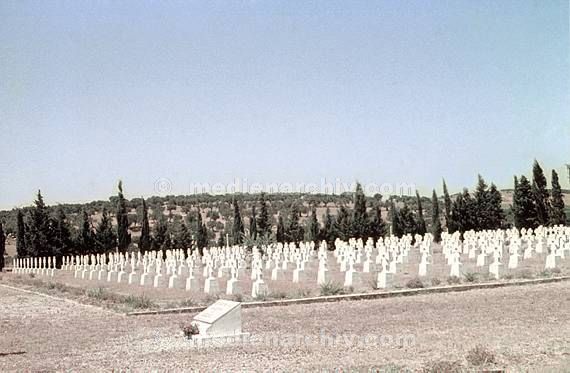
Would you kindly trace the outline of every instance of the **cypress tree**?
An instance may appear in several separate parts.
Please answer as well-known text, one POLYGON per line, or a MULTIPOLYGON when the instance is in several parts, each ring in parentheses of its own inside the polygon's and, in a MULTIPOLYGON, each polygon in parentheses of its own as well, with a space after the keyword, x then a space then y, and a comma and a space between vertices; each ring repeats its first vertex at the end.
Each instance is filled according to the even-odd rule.
POLYGON ((269 237, 271 230, 271 225, 269 219, 269 214, 266 200, 265 199, 265 193, 262 192, 260 197, 260 201, 259 201, 261 209, 260 208, 260 213, 257 224, 257 228, 259 233, 262 237, 269 237))
POLYGON ((4 262, 5 246, 5 239, 6 239, 3 228, 3 224, 1 220, 0 222, 0 271, 1 273, 3 269, 5 264, 4 262))
POLYGON ((143 197, 142 202, 142 208, 141 235, 139 243, 139 249, 142 255, 151 248, 151 244, 150 229, 148 215, 148 209, 145 201, 143 197))
POLYGON ((381 211, 381 206, 379 202, 374 206, 372 216, 369 223, 369 230, 368 228, 369 236, 376 242, 380 237, 384 237, 386 233, 386 225, 382 218, 381 211))
POLYGON ((35 206, 30 210, 30 219, 28 228, 29 240, 26 244, 28 251, 28 255, 33 256, 39 256, 43 257, 52 256, 53 248, 50 241, 50 220, 46 205, 44 204, 42 194, 41 196, 41 191, 38 191, 37 198, 35 202, 35 206))
POLYGON ((328 246, 329 250, 334 250, 334 241, 337 236, 335 232, 335 222, 334 218, 330 213, 328 206, 324 218, 324 225, 320 233, 320 240, 326 241, 328 246))
POLYGON ((286 233, 283 219, 281 215, 279 215, 278 218, 277 230, 276 235, 276 241, 282 243, 284 243, 286 239, 286 233))
POLYGON ((438 243, 441 241, 442 228, 440 218, 439 204, 435 188, 432 193, 432 219, 431 232, 433 236, 433 240, 438 243))
POLYGON ((491 224, 489 213, 490 205, 490 198, 488 188, 486 183, 482 176, 478 174, 478 183, 474 194, 476 210, 475 221, 476 222, 475 229, 480 230, 492 229, 491 224))
POLYGON ((452 214, 451 219, 455 229, 462 234, 467 231, 476 229, 477 223, 477 203, 475 199, 471 197, 468 190, 464 187, 463 193, 458 195, 452 206, 452 214))
POLYGON ((549 215, 548 217, 549 207, 549 194, 547 190, 547 183, 542 169, 537 161, 535 159, 533 166, 533 176, 532 189, 533 197, 535 202, 537 217, 537 221, 539 225, 547 225, 549 221, 549 215))
POLYGON ((352 219, 352 224, 351 235, 355 238, 361 238, 366 239, 368 226, 368 218, 366 208, 366 200, 361 184, 357 182, 356 186, 356 190, 354 196, 354 209, 352 219))
POLYGON ((341 206, 338 213, 337 217, 335 221, 335 227, 334 229, 338 238, 342 240, 346 241, 350 238, 354 237, 352 230, 352 226, 349 213, 345 206, 341 206))
MULTIPOLYGON (((202 216, 200 211, 198 211, 197 220, 196 225, 197 223, 197 229, 196 242, 200 255, 203 255, 203 249, 208 246, 208 234, 207 229, 204 223, 203 224, 202 216)), ((243 223, 242 225, 240 237, 243 239, 243 223)), ((238 217, 239 215, 239 208, 238 210, 238 217)), ((241 216, 240 221, 241 223, 241 216)))
POLYGON ((404 229, 402 223, 401 224, 400 214, 399 210, 397 210, 396 206, 393 200, 392 199, 390 206, 390 211, 389 213, 391 222, 391 226, 392 230, 391 234, 397 237, 401 237, 404 233, 404 229))
POLYGON ((83 255, 94 252, 96 251, 93 231, 91 225, 89 218, 89 216, 84 209, 82 212, 82 223, 79 230, 78 235, 75 246, 76 246, 76 250, 74 254, 79 254, 83 255))
POLYGON ((447 230, 451 233, 453 233, 455 229, 453 225, 451 214, 452 210, 452 201, 448 192, 448 191, 445 180, 443 180, 443 184, 444 204, 444 214, 446 225, 447 230))
POLYGON ((319 239, 319 225, 316 213, 316 210, 313 208, 309 219, 307 233, 307 240, 310 241, 317 243, 319 239))
POLYGON ((565 225, 567 220, 565 212, 565 205, 563 199, 563 197, 558 175, 555 170, 552 170, 552 182, 551 196, 550 225, 565 225))
POLYGON ((174 245, 173 245, 176 249, 180 249, 186 252, 186 250, 192 247, 192 237, 191 233, 186 224, 182 220, 177 226, 175 231, 174 240, 174 245))
POLYGON ((26 247, 26 243, 25 239, 26 233, 25 225, 22 211, 18 208, 17 215, 17 239, 16 244, 17 254, 18 258, 23 258, 29 256, 28 251, 26 247))
POLYGON ((489 201, 487 211, 488 218, 487 219, 488 225, 488 229, 493 230, 503 228, 505 224, 505 215, 504 211, 502 207, 502 196, 500 192, 492 182, 488 193, 489 201))
POLYGON ((55 252, 52 254, 59 256, 65 256, 73 254, 73 242, 71 236, 70 228, 64 211, 62 207, 58 206, 56 213, 56 217, 53 224, 54 228, 54 244, 55 252))
POLYGON ((412 212, 405 202, 404 205, 399 211, 399 222, 401 225, 404 234, 409 234, 413 235, 417 233, 418 223, 414 217, 412 212))
POLYGON ((289 242, 295 242, 297 243, 303 241, 304 235, 304 229, 300 225, 299 221, 300 213, 296 203, 294 203, 291 209, 287 231, 286 236, 289 242))
POLYGON ((102 211, 102 215, 101 220, 97 226, 94 238, 95 242, 94 253, 106 253, 114 250, 117 246, 117 237, 113 229, 111 220, 108 216, 106 209, 104 208, 102 211))
POLYGON ((519 229, 525 228, 527 229, 531 228, 535 229, 538 225, 536 207, 531 185, 527 178, 523 174, 517 184, 513 198, 513 213, 515 226, 519 229))
POLYGON ((418 191, 416 191, 417 209, 417 222, 416 233, 422 236, 426 234, 427 230, 425 220, 423 214, 423 209, 421 201, 421 198, 418 191))
POLYGON ((170 246, 165 242, 170 240, 168 234, 168 227, 164 215, 161 214, 156 221, 154 228, 154 236, 151 241, 151 247, 153 251, 161 250, 165 246, 170 246))
POLYGON ((256 240, 258 235, 257 223, 256 210, 255 206, 252 206, 252 216, 250 219, 250 237, 252 240, 256 240))
POLYGON ((243 222, 241 216, 239 206, 237 202, 234 197, 233 203, 234 207, 234 214, 233 223, 232 236, 234 245, 238 245, 243 242, 244 228, 243 222))
POLYGON ((128 221, 128 214, 126 206, 126 202, 124 196, 123 197, 122 181, 119 181, 118 186, 118 195, 117 212, 116 216, 117 220, 117 231, 118 243, 117 247, 119 252, 126 252, 128 247, 131 242, 131 237, 128 231, 129 224, 128 221))

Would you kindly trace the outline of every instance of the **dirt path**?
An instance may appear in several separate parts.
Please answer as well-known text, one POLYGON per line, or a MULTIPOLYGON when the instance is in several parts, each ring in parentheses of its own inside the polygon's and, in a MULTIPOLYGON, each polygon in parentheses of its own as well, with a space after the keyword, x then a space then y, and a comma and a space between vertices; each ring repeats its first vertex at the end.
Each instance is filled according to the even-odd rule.
POLYGON ((179 330, 180 323, 191 320, 191 314, 131 317, 0 287, 0 371, 31 370, 66 370, 128 369, 141 370, 152 368, 186 369, 197 368, 208 370, 219 368, 234 370, 290 369, 294 367, 308 369, 336 368, 405 367, 415 370, 420 369, 430 361, 458 361, 466 367, 465 353, 479 343, 495 353, 498 367, 514 370, 557 371, 570 369, 570 287, 566 282, 543 285, 389 299, 242 310, 244 330, 252 333, 251 343, 241 346, 191 349, 179 330))

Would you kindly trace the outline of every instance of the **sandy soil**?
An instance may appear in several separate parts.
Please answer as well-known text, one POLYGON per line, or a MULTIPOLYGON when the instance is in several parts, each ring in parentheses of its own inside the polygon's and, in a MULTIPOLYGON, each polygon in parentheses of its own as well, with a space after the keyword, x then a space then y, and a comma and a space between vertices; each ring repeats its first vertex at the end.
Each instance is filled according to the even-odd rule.
POLYGON ((457 361, 465 368, 469 367, 465 357, 468 351, 478 344, 485 346, 496 355, 495 368, 507 368, 511 371, 568 371, 570 367, 570 285, 562 283, 388 299, 252 309, 245 309, 242 313, 244 331, 252 333, 251 342, 243 345, 195 348, 181 335, 180 324, 191 320, 191 314, 129 317, 105 310, 0 287, 0 371, 41 371, 64 370, 84 371, 118 369, 146 370, 151 369, 253 370, 330 369, 406 368, 419 371, 432 361, 457 361), (332 335, 339 336, 332 342, 332 335))

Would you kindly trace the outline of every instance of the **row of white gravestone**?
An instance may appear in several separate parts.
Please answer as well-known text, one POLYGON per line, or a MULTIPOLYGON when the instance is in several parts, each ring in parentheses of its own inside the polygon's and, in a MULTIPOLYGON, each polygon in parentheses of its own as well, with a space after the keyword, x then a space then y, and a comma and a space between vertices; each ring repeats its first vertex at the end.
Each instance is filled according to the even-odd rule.
MULTIPOLYGON (((377 273, 376 284, 379 288, 389 287, 392 279, 407 262, 411 252, 418 253, 420 257, 418 272, 419 277, 427 276, 432 262, 432 236, 427 234, 413 238, 409 235, 399 238, 392 236, 377 241, 354 239, 348 241, 336 240, 330 261, 326 242, 321 243, 316 251, 316 243, 286 244, 273 244, 253 249, 250 256, 243 246, 205 249, 201 257, 197 251, 192 252, 179 250, 124 254, 118 253, 64 257, 61 269, 73 271, 76 277, 92 280, 96 279, 142 286, 179 288, 214 293, 225 290, 229 295, 244 292, 242 280, 248 276, 253 282, 251 294, 256 296, 267 292, 267 284, 264 279, 264 270, 269 272, 271 281, 283 280, 301 283, 317 282, 320 286, 330 281, 330 270, 342 272, 345 286, 360 287, 363 273, 377 273), (309 278, 307 270, 317 268, 317 278, 309 278), (226 289, 220 289, 219 278, 227 279, 226 289)), ((540 227, 533 231, 503 230, 476 232, 465 232, 461 242, 459 233, 442 233, 442 248, 451 276, 462 276, 462 260, 475 260, 478 267, 489 266, 489 271, 496 279, 501 276, 504 257, 508 256, 508 269, 517 268, 520 262, 539 254, 546 254, 545 269, 555 268, 561 260, 570 254, 570 227, 540 227)), ((42 270, 53 273, 55 265, 55 258, 22 258, 15 261, 15 271, 42 270)))
MULTIPOLYGON (((556 269, 562 260, 570 255, 570 227, 557 226, 559 227, 540 227, 534 230, 534 236, 532 230, 519 230, 515 228, 508 230, 498 230, 477 232, 469 231, 464 234, 464 241, 461 243, 459 233, 450 234, 444 233, 442 237, 443 252, 447 260, 447 264, 451 266, 450 271, 450 276, 460 276, 462 264, 460 260, 462 254, 467 254, 468 259, 475 259, 477 267, 489 266, 489 272, 494 278, 499 279, 503 271, 503 258, 508 253, 507 269, 517 269, 521 261, 532 258, 534 254, 546 254, 544 269, 556 269), (488 262, 491 257, 493 262, 488 262)), ((425 275, 420 265, 419 273, 425 275)))

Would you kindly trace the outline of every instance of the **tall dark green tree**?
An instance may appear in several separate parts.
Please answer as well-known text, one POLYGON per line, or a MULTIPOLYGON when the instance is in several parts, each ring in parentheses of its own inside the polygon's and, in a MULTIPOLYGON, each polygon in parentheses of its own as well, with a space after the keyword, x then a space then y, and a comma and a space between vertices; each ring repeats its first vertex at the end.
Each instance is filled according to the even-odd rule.
POLYGON ((1 220, 0 222, 0 271, 1 273, 3 269, 5 264, 4 260, 5 250, 5 243, 6 237, 4 233, 3 224, 1 220))
POLYGON ((17 215, 17 236, 16 245, 17 255, 20 259, 29 256, 28 251, 26 247, 26 227, 24 221, 24 217, 22 211, 18 208, 17 215))
MULTIPOLYGON (((203 255, 203 249, 208 247, 208 233, 206 225, 203 222, 202 216, 200 211, 198 211, 196 226, 197 226, 196 242, 200 255, 203 255)), ((243 240, 243 223, 242 226, 242 232, 240 236, 243 240)), ((239 216, 239 209, 238 214, 239 216)), ((240 220, 241 222, 241 215, 240 220)))
POLYGON ((38 191, 37 198, 35 202, 35 206, 31 209, 29 218, 28 229, 27 231, 29 235, 28 241, 26 244, 29 256, 39 256, 43 257, 52 256, 53 252, 53 247, 50 238, 51 231, 49 214, 40 191, 38 191))
POLYGON ((312 241, 316 243, 319 241, 319 225, 316 213, 316 211, 313 207, 308 223, 307 232, 307 239, 308 241, 312 241))
POLYGON ((350 215, 347 208, 345 206, 341 206, 336 217, 334 230, 338 238, 342 240, 346 241, 353 237, 354 237, 352 230, 353 226, 351 222, 350 215))
POLYGON ((192 235, 190 230, 183 220, 176 224, 176 228, 173 237, 173 246, 174 248, 183 250, 184 252, 188 249, 192 247, 192 235))
POLYGON ((482 230, 491 229, 491 225, 489 213, 490 205, 490 197, 487 184, 481 175, 478 175, 478 183, 475 191, 474 196, 476 206, 476 210, 475 223, 476 221, 475 229, 482 230))
POLYGON ((63 208, 59 205, 56 211, 56 216, 53 222, 54 255, 61 256, 65 256, 74 254, 74 247, 69 224, 63 208))
POLYGON ((551 181, 552 187, 551 191, 550 214, 550 225, 566 225, 567 219, 565 212, 565 206, 564 202, 561 188, 558 175, 556 171, 552 169, 552 177, 551 181))
POLYGON ((327 242, 328 248, 330 250, 334 250, 334 242, 337 237, 335 230, 335 221, 334 217, 330 213, 328 206, 326 212, 324 216, 324 224, 321 230, 320 235, 320 240, 323 240, 327 242))
POLYGON ((303 241, 304 235, 304 230, 299 221, 300 219, 300 212, 298 208, 297 204, 294 203, 291 208, 286 234, 286 237, 289 242, 299 242, 303 241))
POLYGON ((269 213, 267 203, 265 197, 265 193, 261 193, 260 200, 259 199, 260 207, 260 214, 257 223, 257 227, 259 234, 263 237, 269 237, 271 233, 271 224, 269 218, 269 213))
POLYGON ((444 206, 444 214, 446 225, 447 230, 452 234, 455 229, 451 220, 452 205, 452 201, 448 191, 447 186, 445 180, 443 180, 443 184, 444 206))
POLYGON ((278 216, 278 221, 276 235, 276 241, 282 243, 286 242, 286 231, 283 219, 281 215, 278 216))
POLYGON ((399 222, 403 230, 403 234, 409 234, 413 235, 417 233, 418 223, 408 205, 405 202, 404 205, 399 211, 399 222))
POLYGON ((417 216, 416 223, 417 225, 415 234, 416 233, 423 236, 423 235, 427 233, 427 229, 426 224, 423 213, 423 208, 421 200, 421 198, 418 191, 416 191, 417 211, 417 216))
POLYGON ((354 207, 352 219, 352 227, 351 232, 353 237, 366 239, 368 231, 368 218, 366 204, 366 198, 363 191, 361 184, 357 182, 356 186, 356 190, 354 196, 354 207))
POLYGON ((390 205, 389 217, 391 222, 391 234, 397 237, 401 237, 404 233, 404 228, 400 218, 400 213, 398 209, 396 207, 395 203, 392 199, 390 205))
POLYGON ((84 255, 90 253, 96 252, 95 239, 88 213, 84 209, 82 212, 82 219, 81 223, 76 240, 75 246, 75 250, 74 254, 79 254, 84 255))
POLYGON ((477 204, 475 199, 470 194, 468 190, 464 187, 463 193, 458 195, 452 206, 452 210, 451 219, 457 231, 458 231, 462 234, 467 231, 476 229, 477 225, 477 204))
POLYGON ((166 247, 170 247, 170 238, 167 224, 166 219, 163 214, 160 214, 158 218, 155 223, 153 236, 151 242, 151 247, 153 251, 161 250, 166 247))
POLYGON ((243 222, 241 217, 240 210, 238 203, 234 198, 233 202, 234 210, 233 224, 232 235, 234 245, 238 245, 243 242, 244 228, 243 222))
POLYGON ((381 204, 379 202, 373 207, 372 215, 369 222, 368 235, 370 237, 376 242, 380 237, 384 237, 386 234, 386 225, 382 218, 381 208, 381 204))
POLYGON ((108 214, 105 208, 102 211, 102 216, 100 221, 96 228, 94 239, 95 243, 94 252, 99 253, 105 253, 110 252, 115 250, 117 246, 117 237, 113 229, 111 220, 108 215, 108 214))
POLYGON ((505 213, 502 207, 502 196, 500 192, 497 188, 492 182, 488 192, 488 201, 486 213, 487 213, 487 222, 488 224, 486 229, 492 229, 490 230, 500 229, 505 227, 505 213))
POLYGON ((539 225, 547 225, 549 222, 549 218, 548 214, 549 210, 549 194, 547 190, 547 183, 542 169, 538 162, 535 159, 533 166, 533 174, 532 191, 535 203, 537 216, 537 221, 539 225))
POLYGON ((141 234, 139 242, 139 249, 142 255, 151 248, 151 242, 150 229, 148 215, 148 209, 146 203, 144 199, 142 199, 142 209, 141 230, 141 234))
POLYGON ((513 214, 515 227, 519 229, 525 228, 527 229, 531 228, 535 229, 538 225, 536 207, 531 185, 527 178, 523 175, 518 181, 515 176, 515 188, 513 196, 513 214))
POLYGON ((432 193, 432 217, 431 232, 433 236, 434 241, 438 243, 441 241, 442 228, 440 218, 440 214, 438 198, 435 189, 434 189, 432 193))
POLYGON ((250 219, 250 237, 251 239, 256 240, 258 235, 257 220, 256 214, 256 210, 255 206, 252 206, 252 215, 250 219))
POLYGON ((118 243, 117 247, 119 252, 126 252, 131 242, 131 236, 128 230, 129 225, 128 218, 128 213, 126 205, 126 201, 123 194, 122 181, 119 181, 118 186, 118 197, 116 219, 117 217, 117 233, 118 243))

